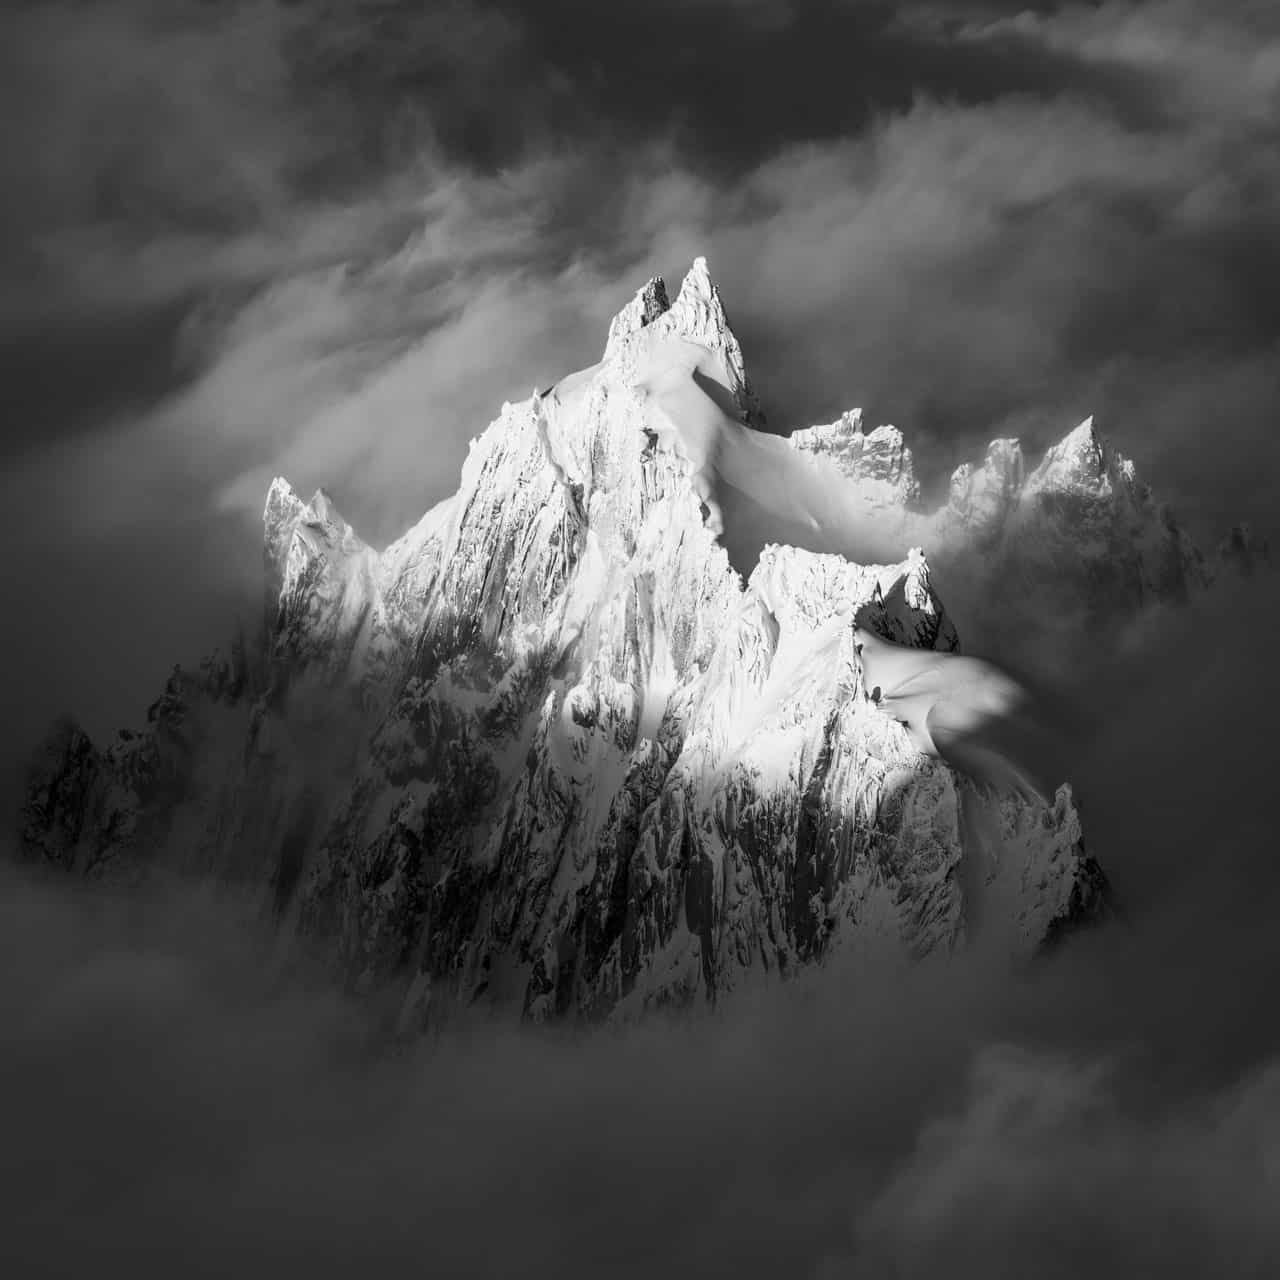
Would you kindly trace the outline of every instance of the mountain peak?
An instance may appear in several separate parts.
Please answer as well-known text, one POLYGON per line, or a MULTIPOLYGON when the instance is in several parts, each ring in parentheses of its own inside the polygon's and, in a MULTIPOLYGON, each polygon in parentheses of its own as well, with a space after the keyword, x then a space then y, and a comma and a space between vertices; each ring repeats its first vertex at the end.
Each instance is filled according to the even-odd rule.
POLYGON ((327 531, 331 531, 339 541, 349 535, 354 536, 354 529, 338 509, 332 495, 322 486, 316 490, 308 504, 307 523, 324 527, 327 531))
POLYGON ((744 357, 739 342, 730 325, 719 290, 712 279, 705 256, 697 256, 682 282, 679 293, 664 318, 669 333, 703 346, 722 368, 726 385, 732 391, 744 422, 753 427, 764 426, 764 415, 746 372, 744 357))
POLYGON ((690 293, 704 298, 716 305, 720 304, 719 292, 711 277, 706 257, 701 255, 695 257, 682 283, 681 294, 690 293))
POLYGON ((708 332, 719 335, 732 334, 719 290, 711 278, 706 257, 697 256, 683 279, 677 298, 671 307, 672 319, 683 322, 676 325, 690 338, 701 341, 708 332))
POLYGON ((869 432, 865 430, 862 409, 847 410, 837 421, 795 431, 790 437, 791 444, 801 451, 829 460, 842 475, 861 484, 863 498, 879 505, 903 510, 914 507, 920 496, 920 486, 914 470, 914 459, 901 431, 893 425, 882 425, 869 432))
POLYGON ((304 509, 305 505, 292 486, 285 478, 278 476, 273 479, 266 496, 263 514, 264 527, 269 540, 273 531, 294 518, 304 509))
MULTIPOLYGON (((603 360, 621 370, 625 382, 634 379, 642 346, 636 335, 649 330, 658 340, 673 339, 701 347, 706 354, 702 372, 724 387, 732 395, 740 421, 755 428, 764 425, 764 415, 749 381, 740 344, 730 326, 718 288, 710 277, 706 257, 698 256, 686 274, 674 302, 670 301, 663 276, 653 276, 611 321, 603 360)), ((558 383, 561 394, 594 374, 593 367, 558 383)))
POLYGON ((1094 416, 1090 415, 1064 437, 1056 448, 1086 459, 1095 467, 1103 467, 1109 455, 1107 443, 1097 430, 1094 416))
POLYGON ((1061 441, 1047 450, 1040 464, 1028 479, 1027 488, 1034 491, 1071 492, 1106 498, 1124 484, 1133 485, 1134 475, 1132 464, 1115 452, 1097 430, 1094 417, 1090 415, 1061 441))
POLYGON ((610 326, 604 357, 609 359, 624 340, 648 325, 670 309, 670 305, 664 280, 661 275, 655 275, 637 291, 631 300, 615 317, 610 326))
POLYGON ((982 465, 976 468, 970 463, 963 463, 954 472, 950 481, 948 503, 951 510, 975 530, 987 532, 998 528, 1018 500, 1024 483, 1025 469, 1020 443, 1016 438, 999 438, 990 442, 982 465))
POLYGON ((263 512, 265 548, 269 562, 282 563, 295 532, 304 525, 318 532, 335 545, 360 542, 351 525, 338 509, 332 495, 323 487, 318 488, 309 500, 304 502, 289 482, 282 477, 276 477, 269 488, 263 512))
POLYGON ((269 487, 263 511, 264 539, 264 562, 266 570, 269 610, 274 611, 274 599, 278 594, 283 577, 285 557, 295 529, 307 510, 307 506, 286 479, 276 476, 269 487))

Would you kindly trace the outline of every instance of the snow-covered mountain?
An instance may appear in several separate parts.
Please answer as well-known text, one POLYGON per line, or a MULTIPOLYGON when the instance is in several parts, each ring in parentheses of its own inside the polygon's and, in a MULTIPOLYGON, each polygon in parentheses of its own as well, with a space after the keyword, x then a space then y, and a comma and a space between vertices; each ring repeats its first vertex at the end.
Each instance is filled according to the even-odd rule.
POLYGON ((923 510, 912 455, 899 430, 887 425, 865 433, 860 410, 852 410, 835 423, 795 433, 791 438, 796 447, 827 459, 857 482, 866 502, 881 511, 883 526, 902 539, 939 550, 936 559, 948 569, 1000 582, 1006 592, 1030 593, 1043 607, 1060 607, 1065 600, 1092 616, 1113 622, 1152 602, 1181 600, 1209 583, 1212 574, 1199 550, 1136 474, 1134 464, 1112 448, 1089 417, 1046 453, 1036 468, 1028 470, 1018 439, 994 439, 980 467, 965 462, 952 474, 947 501, 935 511, 923 510))
POLYGON ((1104 874, 1086 850, 1070 786, 1060 786, 1050 805, 988 796, 939 761, 917 754, 905 730, 869 699, 852 633, 854 615, 896 643, 952 651, 960 643, 921 545, 958 566, 994 561, 1038 581, 1061 563, 1088 582, 1091 606, 1114 609, 1181 594, 1204 575, 1198 553, 1087 422, 1026 473, 1017 441, 994 441, 982 466, 957 470, 942 510, 924 511, 909 449, 893 427, 865 433, 858 414, 784 438, 769 436, 716 287, 699 258, 673 302, 655 278, 615 318, 600 362, 503 411, 471 445, 457 492, 381 553, 363 543, 323 490, 304 502, 282 478, 273 482, 264 508, 267 635, 172 677, 143 729, 100 751, 75 725, 60 725, 34 767, 21 832, 27 855, 87 875, 135 876, 156 865, 258 888, 290 932, 317 941, 352 984, 396 987, 408 1030, 476 1004, 539 1019, 607 1017, 708 1000, 833 957, 944 952, 976 937, 1018 955, 1109 909, 1104 874))

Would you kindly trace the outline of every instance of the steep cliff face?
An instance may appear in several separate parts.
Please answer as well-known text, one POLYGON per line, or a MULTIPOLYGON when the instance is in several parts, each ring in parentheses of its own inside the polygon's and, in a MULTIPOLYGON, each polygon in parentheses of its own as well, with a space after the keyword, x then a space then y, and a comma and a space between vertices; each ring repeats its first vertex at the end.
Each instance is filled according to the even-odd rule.
MULTIPOLYGON (((261 650, 174 675, 145 732, 100 752, 75 728, 61 729, 34 770, 23 826, 27 853, 82 873, 139 874, 156 861, 260 887, 287 929, 320 940, 352 984, 401 984, 403 1026, 411 1029, 480 1003, 535 1019, 625 1016, 656 1006, 702 1002, 843 952, 944 952, 976 934, 1017 955, 1106 910, 1105 878, 1087 853, 1069 786, 1047 807, 986 797, 940 762, 916 754, 904 730, 868 699, 851 630, 854 614, 897 643, 952 650, 960 643, 913 536, 896 563, 872 564, 788 545, 766 545, 744 580, 721 545, 713 479, 727 450, 751 445, 760 411, 718 293, 699 259, 672 303, 661 280, 650 281, 613 322, 602 362, 504 410, 470 448, 457 493, 381 554, 362 543, 323 491, 304 503, 282 479, 271 485, 264 518, 270 629, 261 650)), ((855 502, 873 502, 903 534, 1011 526, 1037 503, 1067 530, 1132 478, 1084 437, 1024 479, 1019 457, 958 478, 944 512, 921 516, 909 451, 892 427, 868 434, 849 418, 767 447, 801 451, 855 502), (1041 501, 1070 468, 1071 502, 1041 501)))

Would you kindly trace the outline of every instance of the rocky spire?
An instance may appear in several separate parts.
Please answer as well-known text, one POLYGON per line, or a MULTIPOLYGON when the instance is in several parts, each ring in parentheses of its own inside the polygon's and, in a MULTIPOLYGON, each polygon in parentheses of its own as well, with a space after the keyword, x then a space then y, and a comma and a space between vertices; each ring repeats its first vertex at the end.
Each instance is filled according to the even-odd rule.
POLYGON ((706 258, 696 257, 674 301, 670 303, 663 277, 653 276, 611 322, 604 360, 628 369, 637 357, 636 335, 651 326, 665 337, 684 339, 703 348, 712 367, 712 376, 730 392, 743 422, 756 428, 764 425, 764 416, 747 374, 741 347, 731 328, 717 287, 709 275, 706 258))
POLYGON ((1018 501, 1025 481, 1025 466, 1019 440, 1011 438, 1000 438, 990 442, 983 464, 976 468, 970 463, 962 463, 952 475, 949 488, 948 506, 977 532, 998 528, 1018 501))
POLYGON ((729 323, 718 288, 710 276, 706 258, 700 255, 694 261, 665 319, 672 333, 702 345, 718 360, 746 424, 755 427, 764 426, 764 416, 747 374, 741 347, 729 323))
POLYGON ((623 341, 657 319, 669 309, 670 305, 663 276, 654 276, 634 295, 632 299, 617 315, 611 323, 604 355, 606 361, 614 356, 623 341))
POLYGON ((1094 417, 1090 416, 1058 443, 1047 450, 1040 464, 1027 479, 1027 492, 1065 492, 1101 498, 1132 488, 1135 481, 1134 464, 1114 451, 1096 429, 1094 417))
POLYGON ((864 428, 862 409, 849 410, 833 423, 820 425, 794 432, 790 438, 792 445, 801 450, 827 459, 845 476, 859 483, 865 498, 876 503, 905 510, 914 507, 920 496, 920 486, 914 470, 914 459, 901 431, 892 425, 881 426, 868 433, 864 428))
POLYGON ((288 548, 294 532, 307 507, 284 477, 275 477, 268 491, 263 512, 264 538, 263 554, 264 574, 264 624, 269 634, 274 625, 278 603, 283 585, 288 548))

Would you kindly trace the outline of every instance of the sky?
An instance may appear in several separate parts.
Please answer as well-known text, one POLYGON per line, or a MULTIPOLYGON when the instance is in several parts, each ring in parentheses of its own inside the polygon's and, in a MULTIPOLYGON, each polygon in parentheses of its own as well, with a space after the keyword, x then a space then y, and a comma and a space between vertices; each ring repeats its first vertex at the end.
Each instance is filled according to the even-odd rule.
MULTIPOLYGON (((827 422, 853 406, 903 429, 930 489, 997 435, 1019 435, 1032 458, 1090 413, 1207 548, 1236 520, 1277 536, 1280 300, 1280 10, 1268 0, 1022 0, 650 0, 646 3, 353 0, 12 0, 0 15, 0 507, 5 519, 4 766, 15 763, 54 713, 73 711, 96 735, 139 720, 174 662, 192 663, 261 606, 260 510, 272 475, 327 489, 370 542, 385 543, 454 488, 466 447, 502 406, 598 359, 610 318, 653 273, 676 285, 695 254, 706 254, 774 430, 827 422)), ((1012 984, 963 968, 885 998, 833 988, 710 1031, 579 1046, 486 1040, 419 1058, 366 1061, 359 1016, 322 992, 261 992, 223 907, 180 895, 154 906, 75 900, 17 883, 0 896, 6 1147, 27 1227, 6 1245, 25 1257, 54 1235, 45 1185, 88 1207, 84 1242, 129 1252, 143 1222, 162 1260, 199 1240, 198 1266, 302 1253, 317 1275, 347 1259, 466 1258, 553 1272, 563 1232, 603 1268, 745 1274, 1026 1275, 1027 1259, 1064 1258, 1063 1276, 1121 1261, 1167 1274, 1265 1274, 1278 1245, 1264 1214, 1280 1176, 1271 932, 1280 883, 1268 857, 1275 590, 1243 584, 1158 627, 1142 660, 1075 691, 1114 711, 1080 763, 1091 837, 1139 922, 1012 984)))
POLYGON ((193 663, 245 613, 257 617, 260 506, 276 472, 308 493, 323 483, 368 541, 386 543, 454 488, 467 443, 511 400, 597 359, 610 317, 653 272, 679 280, 695 254, 707 255, 775 430, 831 420, 852 406, 903 428, 930 489, 998 434, 1018 434, 1032 457, 1089 414, 1209 547, 1234 521, 1272 522, 1280 304, 1265 283, 1280 264, 1280 17, 1267 2, 1168 0, 1063 4, 704 1, 639 5, 343 2, 46 0, 8 5, 0 21, 0 348, 5 362, 1 489, 16 619, 5 631, 13 741, 33 739, 53 713, 75 712, 98 734, 136 719, 174 662, 193 663))

